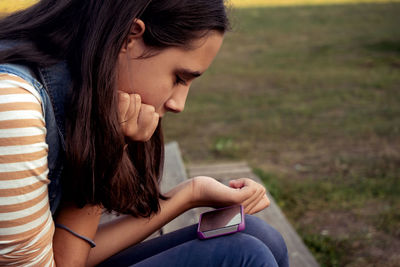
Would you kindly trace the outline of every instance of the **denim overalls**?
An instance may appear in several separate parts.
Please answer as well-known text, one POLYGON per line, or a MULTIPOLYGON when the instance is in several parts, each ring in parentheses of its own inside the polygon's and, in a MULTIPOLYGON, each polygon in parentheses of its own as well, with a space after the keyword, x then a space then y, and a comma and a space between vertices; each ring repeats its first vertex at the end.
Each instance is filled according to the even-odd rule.
POLYGON ((0 64, 0 73, 5 73, 17 75, 27 81, 37 90, 41 97, 43 114, 45 119, 47 133, 46 134, 46 142, 49 148, 48 155, 48 164, 49 172, 48 177, 51 182, 48 187, 50 207, 52 214, 54 214, 60 202, 61 196, 61 176, 63 169, 63 163, 65 152, 65 144, 64 140, 65 132, 65 128, 64 124, 65 120, 64 106, 67 93, 70 87, 71 81, 66 62, 62 62, 46 68, 38 68, 34 74, 30 69, 22 65, 10 64, 0 64))

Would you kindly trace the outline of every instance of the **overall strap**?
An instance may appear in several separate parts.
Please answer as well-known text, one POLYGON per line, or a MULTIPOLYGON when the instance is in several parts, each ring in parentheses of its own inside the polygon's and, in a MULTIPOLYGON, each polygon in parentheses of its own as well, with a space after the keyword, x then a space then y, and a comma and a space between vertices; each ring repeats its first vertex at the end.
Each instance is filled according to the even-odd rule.
POLYGON ((68 92, 71 86, 71 79, 69 71, 67 67, 67 63, 64 61, 48 67, 42 68, 38 68, 39 77, 49 96, 52 103, 57 124, 61 140, 62 147, 65 152, 65 104, 67 97, 68 92))
POLYGON ((54 145, 56 154, 48 156, 49 164, 52 164, 49 175, 52 181, 49 186, 49 194, 52 214, 55 214, 60 202, 62 194, 62 189, 61 178, 64 167, 65 151, 65 104, 67 96, 71 83, 70 75, 67 66, 66 62, 60 62, 60 63, 47 67, 37 69, 37 75, 41 81, 50 99, 52 108, 52 115, 53 119, 50 122, 49 128, 51 128, 53 135, 57 135, 57 138, 53 137, 49 142, 49 147, 54 145))

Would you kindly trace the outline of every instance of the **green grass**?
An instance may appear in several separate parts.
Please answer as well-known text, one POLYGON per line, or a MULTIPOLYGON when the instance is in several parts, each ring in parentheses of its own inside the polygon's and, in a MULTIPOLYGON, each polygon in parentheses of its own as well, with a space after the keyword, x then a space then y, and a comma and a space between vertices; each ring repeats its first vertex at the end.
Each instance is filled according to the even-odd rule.
MULTIPOLYGON (((400 186, 399 179, 400 169, 386 166, 371 166, 353 176, 349 175, 329 176, 323 180, 317 181, 312 177, 299 180, 295 180, 284 177, 278 177, 259 169, 255 170, 267 186, 280 206, 284 210, 303 237, 304 241, 322 265, 329 266, 342 266, 355 260, 351 257, 357 253, 357 249, 352 248, 352 244, 362 244, 372 246, 377 246, 379 242, 400 239, 400 202, 399 198, 400 186), (348 226, 344 234, 342 229, 335 229, 336 226, 320 217, 314 224, 302 222, 305 216, 312 220, 316 215, 305 215, 309 213, 318 213, 322 211, 327 212, 338 213, 347 216, 343 218, 347 224, 354 220, 353 225, 348 226), (384 238, 371 241, 368 237, 375 232, 385 233, 389 238, 384 238), (388 170, 381 173, 373 173, 379 170, 388 170), (328 233, 324 234, 324 229, 329 229, 328 233), (335 231, 341 233, 335 235, 335 231), (367 229, 362 230, 367 225, 367 229), (361 225, 360 229, 356 229, 361 225)), ((367 254, 363 258, 371 263, 378 260, 367 254)), ((368 251, 368 246, 361 249, 368 251)), ((387 164, 383 162, 379 164, 387 164)))
POLYGON ((400 83, 400 3, 372 4, 239 9, 233 12, 234 31, 227 35, 223 48, 210 70, 192 86, 185 113, 167 116, 164 123, 167 140, 179 140, 185 160, 190 163, 241 160, 247 160, 256 169, 283 210, 323 266, 393 266, 400 260, 397 256, 400 246, 400 83))

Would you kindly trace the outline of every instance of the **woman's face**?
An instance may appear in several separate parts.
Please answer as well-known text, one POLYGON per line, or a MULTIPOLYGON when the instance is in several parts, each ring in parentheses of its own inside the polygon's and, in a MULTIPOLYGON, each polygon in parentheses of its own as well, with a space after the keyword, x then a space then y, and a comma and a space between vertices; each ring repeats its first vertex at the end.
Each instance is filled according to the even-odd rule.
POLYGON ((135 35, 127 41, 126 45, 121 49, 118 60, 117 75, 117 89, 130 94, 134 93, 141 95, 142 103, 153 106, 161 118, 168 111, 176 113, 183 111, 185 104, 188 92, 193 80, 201 75, 209 66, 217 54, 221 46, 223 39, 223 34, 212 30, 209 34, 191 43, 191 48, 175 47, 166 48, 148 57, 144 57, 147 48, 142 39, 141 35, 135 35))

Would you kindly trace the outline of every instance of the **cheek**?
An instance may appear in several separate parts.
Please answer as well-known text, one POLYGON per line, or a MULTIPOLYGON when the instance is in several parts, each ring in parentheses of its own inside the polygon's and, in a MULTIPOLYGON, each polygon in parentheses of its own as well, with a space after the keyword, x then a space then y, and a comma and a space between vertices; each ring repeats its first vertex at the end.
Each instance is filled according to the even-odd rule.
POLYGON ((129 83, 127 77, 128 77, 126 71, 127 68, 126 67, 121 60, 119 60, 117 65, 116 78, 116 84, 117 90, 120 90, 128 93, 129 85, 128 87, 129 83))
POLYGON ((136 71, 129 74, 130 76, 131 86, 130 86, 132 93, 136 93, 140 95, 143 103, 154 106, 156 109, 161 107, 168 99, 172 93, 173 87, 171 76, 166 70, 158 65, 150 64, 146 61, 147 62, 137 62, 135 60, 131 66, 131 69, 136 71))
POLYGON ((168 99, 169 98, 171 89, 166 86, 162 86, 164 85, 162 83, 158 83, 153 80, 151 82, 147 81, 145 82, 147 83, 140 83, 140 87, 139 88, 139 83, 137 89, 135 89, 135 93, 137 93, 141 96, 142 100, 143 103, 154 106, 156 109, 161 107, 168 99))

